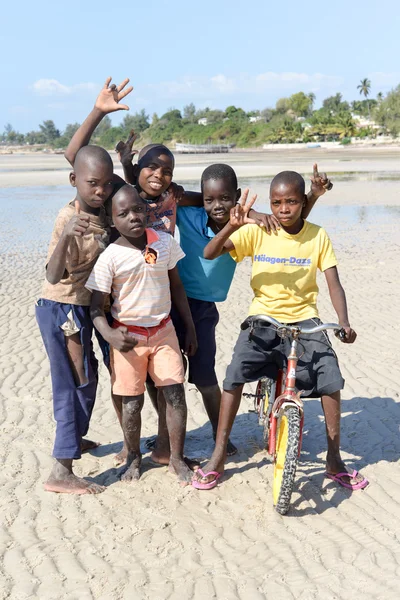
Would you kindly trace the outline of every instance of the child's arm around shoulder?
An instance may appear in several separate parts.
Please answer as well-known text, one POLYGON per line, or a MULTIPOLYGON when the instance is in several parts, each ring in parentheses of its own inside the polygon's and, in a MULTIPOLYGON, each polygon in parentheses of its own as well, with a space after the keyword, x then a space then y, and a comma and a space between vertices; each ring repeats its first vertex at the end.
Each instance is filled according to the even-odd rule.
POLYGON ((351 328, 348 315, 347 305, 345 292, 339 278, 338 270, 336 265, 325 270, 324 273, 327 283, 332 304, 338 316, 339 323, 344 330, 346 335, 342 340, 345 343, 354 343, 357 336, 356 332, 351 328))
POLYGON ((229 239, 232 234, 245 224, 256 224, 256 221, 248 216, 248 214, 257 198, 255 194, 248 203, 246 203, 250 189, 245 189, 238 203, 230 210, 230 220, 225 226, 207 245, 204 249, 203 255, 205 259, 212 260, 235 249, 233 242, 229 239))
POLYGON ((64 156, 73 167, 77 152, 83 147, 89 144, 90 139, 97 126, 106 115, 121 110, 129 110, 129 106, 118 103, 134 89, 131 85, 128 89, 124 89, 129 82, 129 79, 125 79, 122 83, 117 86, 114 84, 110 85, 112 77, 108 77, 95 103, 94 108, 73 136, 66 150, 64 156))
POLYGON ((63 278, 66 269, 67 255, 70 243, 74 236, 79 237, 84 235, 89 225, 89 215, 81 215, 80 210, 79 201, 75 200, 75 213, 72 217, 66 224, 60 236, 57 244, 47 264, 46 271, 46 278, 50 284, 55 285, 63 278))

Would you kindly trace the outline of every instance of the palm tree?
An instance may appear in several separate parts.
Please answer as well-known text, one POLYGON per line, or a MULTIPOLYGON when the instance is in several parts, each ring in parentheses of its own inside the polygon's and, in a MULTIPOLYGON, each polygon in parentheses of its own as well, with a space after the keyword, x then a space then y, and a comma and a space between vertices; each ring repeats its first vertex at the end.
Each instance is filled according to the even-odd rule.
MULTIPOLYGON (((367 99, 369 95, 371 86, 371 81, 367 78, 361 80, 359 85, 357 87, 360 91, 360 95, 364 95, 365 99, 367 99)), ((367 101, 369 120, 370 118, 370 111, 369 104, 367 101)))

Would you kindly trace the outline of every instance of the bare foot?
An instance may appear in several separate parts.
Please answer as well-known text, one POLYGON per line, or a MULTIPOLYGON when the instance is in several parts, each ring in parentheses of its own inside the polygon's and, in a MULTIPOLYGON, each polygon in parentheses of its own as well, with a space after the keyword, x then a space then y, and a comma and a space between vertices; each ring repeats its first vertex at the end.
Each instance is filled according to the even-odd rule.
MULTIPOLYGON (((170 465, 170 456, 158 455, 157 451, 153 451, 149 459, 154 463, 161 465, 170 465)), ((196 471, 200 466, 200 462, 196 460, 187 457, 183 457, 184 461, 191 471, 196 471)))
POLYGON ((127 461, 128 452, 125 446, 124 446, 121 451, 114 456, 114 466, 118 467, 119 466, 123 464, 127 461))
POLYGON ((83 438, 81 441, 81 449, 82 453, 89 451, 98 447, 101 445, 99 442, 97 442, 83 438))
POLYGON ((169 462, 169 469, 171 473, 177 475, 179 483, 185 486, 190 484, 193 477, 193 473, 183 459, 173 459, 171 458, 169 462))
POLYGON ((103 492, 105 487, 78 477, 72 474, 61 480, 50 477, 44 485, 44 489, 51 492, 73 494, 81 495, 84 494, 97 494, 103 492))
POLYGON ((140 470, 141 464, 141 458, 142 460, 141 454, 128 454, 127 463, 127 468, 120 477, 121 481, 128 482, 138 481, 141 474, 140 470))
POLYGON ((84 494, 95 494, 103 492, 106 488, 97 484, 75 476, 72 470, 72 459, 56 459, 52 471, 48 480, 44 485, 44 489, 51 492, 62 493, 75 494, 79 495, 84 494))

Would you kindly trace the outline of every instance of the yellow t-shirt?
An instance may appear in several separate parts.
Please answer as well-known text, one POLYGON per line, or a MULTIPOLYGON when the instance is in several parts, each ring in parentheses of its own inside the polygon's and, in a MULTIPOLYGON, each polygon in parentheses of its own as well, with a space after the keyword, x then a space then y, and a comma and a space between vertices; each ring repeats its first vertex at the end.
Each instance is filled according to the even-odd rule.
POLYGON ((290 323, 313 318, 318 316, 317 303, 318 287, 316 281, 317 268, 322 271, 337 265, 337 260, 330 240, 325 230, 317 225, 305 221, 302 229, 297 235, 291 235, 283 229, 278 230, 277 235, 268 235, 264 229, 256 225, 245 225, 235 232, 230 238, 236 249, 229 253, 236 262, 240 262, 246 257, 252 257, 252 275, 251 284, 254 292, 254 296, 248 315, 266 314, 284 323, 290 323))

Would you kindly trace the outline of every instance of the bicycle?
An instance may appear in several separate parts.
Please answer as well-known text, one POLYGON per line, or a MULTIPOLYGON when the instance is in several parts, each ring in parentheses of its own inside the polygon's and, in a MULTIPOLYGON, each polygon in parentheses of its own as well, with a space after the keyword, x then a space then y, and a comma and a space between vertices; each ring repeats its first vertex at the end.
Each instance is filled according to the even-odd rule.
POLYGON ((273 484, 273 503, 278 513, 283 515, 288 512, 295 479, 298 460, 301 450, 304 419, 303 402, 301 398, 302 391, 296 391, 296 373, 298 358, 298 350, 299 338, 301 334, 311 334, 328 330, 335 330, 335 334, 343 339, 345 333, 340 325, 332 323, 321 324, 311 328, 305 328, 297 325, 283 324, 273 318, 266 315, 256 315, 248 318, 242 328, 250 327, 250 337, 254 329, 255 325, 259 326, 265 323, 274 327, 281 338, 291 338, 291 348, 287 361, 286 371, 279 370, 276 382, 264 377, 258 381, 255 394, 245 392, 244 397, 254 397, 254 409, 249 411, 258 414, 259 423, 263 426, 263 432, 264 446, 274 463, 273 484))

